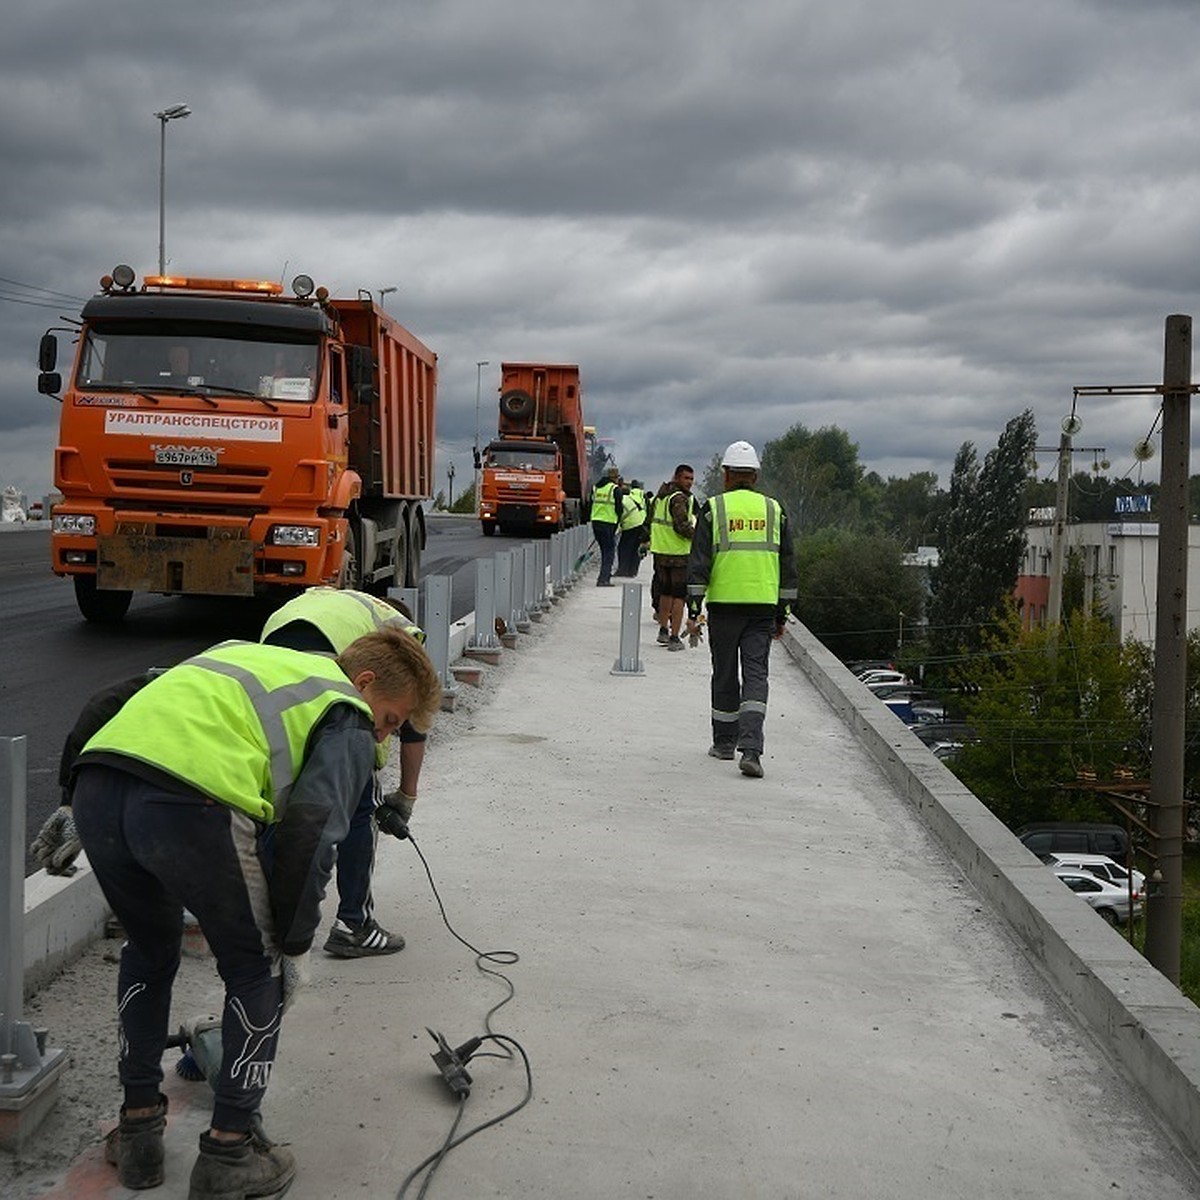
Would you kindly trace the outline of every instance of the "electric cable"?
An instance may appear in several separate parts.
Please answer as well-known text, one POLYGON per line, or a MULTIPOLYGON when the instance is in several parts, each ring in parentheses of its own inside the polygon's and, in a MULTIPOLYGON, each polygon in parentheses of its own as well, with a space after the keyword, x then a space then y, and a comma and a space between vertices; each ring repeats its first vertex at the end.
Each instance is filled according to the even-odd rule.
POLYGON ((426 1196, 436 1172, 450 1151, 477 1134, 503 1121, 525 1107, 532 1098, 533 1090, 531 1063, 525 1049, 515 1038, 492 1031, 491 1020, 494 1014, 515 997, 515 986, 510 978, 495 967, 514 965, 520 961, 519 954, 512 950, 482 951, 456 931, 450 921, 427 860, 410 832, 407 837, 423 866, 444 924, 453 937, 476 956, 475 962, 478 971, 503 981, 507 994, 484 1015, 485 1036, 471 1041, 479 1043, 490 1041, 505 1051, 482 1054, 476 1050, 463 1059, 464 1064, 476 1057, 491 1057, 510 1061, 519 1055, 524 1065, 526 1084, 524 1096, 512 1107, 456 1136, 464 1115, 468 1092, 456 1092, 457 1108, 454 1120, 440 1147, 415 1166, 404 1179, 397 1194, 397 1200, 403 1200, 415 1178, 429 1168, 415 1200, 421 1200, 426 1196))

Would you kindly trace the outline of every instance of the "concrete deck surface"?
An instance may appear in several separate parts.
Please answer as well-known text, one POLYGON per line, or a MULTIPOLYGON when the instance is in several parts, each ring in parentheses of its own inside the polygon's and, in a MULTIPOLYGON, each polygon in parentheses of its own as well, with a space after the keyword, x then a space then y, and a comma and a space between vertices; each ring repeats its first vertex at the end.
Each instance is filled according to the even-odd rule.
MULTIPOLYGON (((1200 1178, 1134 1089, 1051 991, 1034 964, 780 645, 774 646, 764 780, 744 779, 734 764, 708 758, 708 648, 674 654, 658 646, 642 590, 642 675, 615 675, 623 588, 596 589, 586 576, 514 652, 518 667, 483 685, 495 689, 450 738, 431 747, 413 827, 453 926, 480 950, 516 950, 515 998, 492 1017, 492 1029, 520 1041, 533 1067, 533 1098, 523 1110, 451 1151, 430 1185, 429 1196, 514 1199, 747 1197, 927 1200, 944 1197, 1196 1197, 1200 1178)), ((485 1014, 506 992, 447 931, 414 848, 385 839, 375 875, 378 917, 409 940, 398 956, 342 963, 313 950, 313 983, 288 1015, 264 1112, 269 1133, 291 1145, 300 1163, 292 1200, 380 1200, 397 1195, 404 1177, 447 1138, 457 1109, 433 1065, 427 1025, 457 1044, 484 1032, 485 1014)), ((211 1094, 169 1072, 168 1181, 146 1196, 183 1197, 211 1094)), ((476 1057, 460 1134, 517 1103, 526 1087, 520 1059, 476 1057)), ((126 1197, 96 1144, 42 1195, 126 1197)))

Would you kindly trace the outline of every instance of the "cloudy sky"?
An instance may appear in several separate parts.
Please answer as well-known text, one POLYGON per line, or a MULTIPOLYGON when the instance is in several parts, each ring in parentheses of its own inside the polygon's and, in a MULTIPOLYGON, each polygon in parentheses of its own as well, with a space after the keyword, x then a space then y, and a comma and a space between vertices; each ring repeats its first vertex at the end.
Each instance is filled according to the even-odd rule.
MULTIPOLYGON (((159 109, 185 101, 193 115, 167 126, 167 260, 180 273, 285 278, 303 270, 337 294, 394 287, 386 307, 440 355, 438 481, 453 460, 459 488, 470 477, 478 361, 483 359, 481 436, 493 431, 501 360, 578 361, 588 413, 627 474, 657 483, 681 459, 701 466, 733 438, 762 443, 797 423, 846 429, 867 467, 888 476, 933 469, 944 484, 961 441, 990 449, 1006 420, 1027 406, 1038 415, 1039 444, 1054 445, 1075 385, 1149 383, 1161 379, 1164 317, 1200 309, 1200 4, 1187 0, 590 0, 351 0, 212 0, 188 6, 153 0, 42 0, 7 12, 0 47, 0 479, 38 497, 50 488, 58 404, 35 393, 37 339, 120 261, 152 273, 158 252, 159 109)), ((1114 472, 1135 471, 1131 448, 1154 424, 1156 400, 1086 398, 1079 444, 1106 447, 1114 472)))

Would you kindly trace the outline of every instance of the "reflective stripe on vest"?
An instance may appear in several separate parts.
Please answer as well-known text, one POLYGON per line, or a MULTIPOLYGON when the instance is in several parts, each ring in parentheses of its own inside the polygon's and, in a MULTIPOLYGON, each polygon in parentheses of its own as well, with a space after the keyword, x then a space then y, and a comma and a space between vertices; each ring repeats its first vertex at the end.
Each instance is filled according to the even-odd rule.
POLYGON ((713 562, 704 598, 710 603, 777 604, 779 600, 781 507, 774 499, 747 489, 739 489, 713 497, 708 503, 712 513, 713 543, 713 562))
POLYGON ((610 481, 599 485, 594 489, 591 510, 591 520, 615 525, 617 521, 614 493, 617 484, 610 481))
POLYGON ((228 642, 215 647, 178 665, 144 687, 87 743, 82 754, 105 751, 128 756, 167 772, 212 798, 268 824, 280 820, 303 761, 311 731, 336 703, 349 703, 373 721, 370 707, 336 663, 320 655, 254 643, 228 642))
MULTIPOLYGON (((675 496, 686 493, 675 491, 663 498, 655 501, 651 525, 651 534, 650 549, 652 553, 665 555, 686 556, 690 553, 691 545, 690 539, 682 536, 675 529, 670 506, 675 496)), ((689 516, 694 510, 694 499, 688 494, 688 506, 689 516)))

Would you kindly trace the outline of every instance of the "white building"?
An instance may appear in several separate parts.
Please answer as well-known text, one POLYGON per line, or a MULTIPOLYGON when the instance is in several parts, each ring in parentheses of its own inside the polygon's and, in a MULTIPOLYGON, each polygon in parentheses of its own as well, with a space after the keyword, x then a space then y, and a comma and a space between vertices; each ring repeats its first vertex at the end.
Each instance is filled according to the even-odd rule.
MULTIPOLYGON (((1081 553, 1085 584, 1085 602, 1101 601, 1120 638, 1133 637, 1148 643, 1154 642, 1157 598, 1158 528, 1157 523, 1121 522, 1092 522, 1066 526, 1065 536, 1067 550, 1081 553)), ((1027 545, 1016 593, 1023 606, 1023 619, 1026 626, 1045 623, 1048 600, 1054 525, 1038 523, 1026 527, 1027 545)), ((1189 526, 1188 581, 1188 629, 1200 627, 1200 525, 1189 526)))

